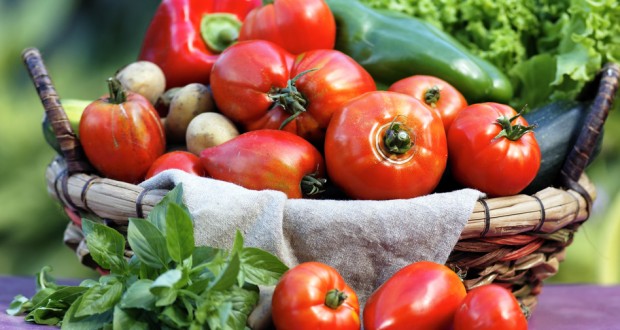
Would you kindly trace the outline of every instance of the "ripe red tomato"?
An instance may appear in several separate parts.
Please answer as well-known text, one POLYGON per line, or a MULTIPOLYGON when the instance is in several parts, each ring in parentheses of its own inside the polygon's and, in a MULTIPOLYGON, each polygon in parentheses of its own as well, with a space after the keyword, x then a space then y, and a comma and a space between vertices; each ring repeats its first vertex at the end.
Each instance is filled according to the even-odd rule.
POLYGON ((360 199, 387 199, 410 198, 430 193, 437 186, 445 169, 448 155, 445 132, 439 115, 414 98, 400 93, 381 91, 375 91, 361 96, 352 100, 333 116, 328 128, 325 140, 325 158, 330 179, 350 197, 360 199))
POLYGON ((288 198, 300 198, 321 192, 325 182, 323 178, 324 170, 324 163, 323 158, 317 149, 307 141, 298 136, 288 132, 277 130, 258 130, 245 133, 218 146, 207 148, 201 152, 200 157, 208 176, 224 181, 231 182, 249 189, 258 190, 271 189, 284 192, 288 198))
POLYGON ((518 115, 516 111, 509 106, 497 103, 482 103, 468 106, 459 113, 452 124, 448 134, 448 143, 451 169, 456 180, 465 185, 482 191, 491 196, 504 196, 518 194, 534 179, 539 169, 541 158, 540 149, 530 126, 525 119, 518 115))
POLYGON ((438 112, 441 118, 446 132, 448 131, 451 124, 458 113, 468 105, 466 100, 462 94, 455 88, 447 82, 437 77, 422 75, 415 75, 398 81, 391 85, 388 90, 409 95, 421 101, 438 112))
POLYGON ((145 179, 148 179, 165 170, 172 169, 177 169, 199 176, 204 176, 205 171, 199 157, 189 152, 183 151, 172 151, 167 153, 166 153, 156 159, 147 172, 145 179))
POLYGON ((317 262, 305 262, 291 269, 284 274, 275 288, 272 303, 272 315, 275 327, 279 330, 291 329, 302 330, 329 329, 356 330, 360 329, 359 306, 357 295, 345 282, 337 270, 325 264, 317 262))
POLYGON ((256 40, 237 43, 223 52, 215 63, 211 76, 211 88, 217 106, 223 114, 247 130, 266 129, 277 129, 292 115, 298 116, 285 126, 284 130, 295 133, 316 144, 320 144, 324 137, 324 132, 334 112, 340 109, 345 102, 366 92, 375 90, 376 86, 371 76, 358 64, 344 53, 334 50, 317 50, 304 53, 296 57, 291 67, 289 61, 291 55, 279 46, 267 41, 256 40))
POLYGON ((388 330, 413 329, 450 329, 453 322, 454 314, 466 295, 466 290, 459 276, 445 265, 427 261, 421 261, 406 266, 397 272, 374 292, 365 304, 363 315, 364 329, 369 330, 388 330))
POLYGON ((80 121, 80 140, 88 160, 100 173, 109 178, 132 183, 137 183, 143 180, 146 173, 152 164, 165 150, 165 140, 164 131, 158 113, 147 99, 139 94, 123 91, 119 81, 111 77, 108 81, 110 93, 95 101, 85 108, 80 121))
POLYGON ((472 329, 483 330, 501 329, 504 330, 526 330, 528 327, 527 321, 521 310, 519 303, 510 291, 498 285, 490 284, 471 289, 456 312, 454 320, 454 330, 468 330, 472 329))
POLYGON ((275 43, 292 53, 297 54, 316 49, 334 49, 336 37, 336 26, 335 19, 328 5, 322 0, 277 0, 270 4, 255 9, 248 14, 241 28, 239 36, 240 41, 256 39, 267 40, 275 43))

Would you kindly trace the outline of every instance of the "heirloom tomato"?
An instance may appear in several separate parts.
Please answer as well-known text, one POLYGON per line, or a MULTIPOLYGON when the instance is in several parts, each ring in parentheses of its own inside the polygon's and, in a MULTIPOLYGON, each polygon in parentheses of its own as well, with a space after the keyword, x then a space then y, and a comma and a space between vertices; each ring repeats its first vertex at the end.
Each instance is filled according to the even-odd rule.
POLYGON ((361 96, 352 100, 333 116, 328 128, 325 140, 325 156, 329 178, 350 197, 358 199, 387 199, 410 198, 431 193, 439 182, 447 164, 447 149, 446 138, 442 122, 438 114, 413 97, 398 93, 385 91, 375 91, 361 96))
POLYGON ((163 171, 170 169, 176 169, 199 176, 204 176, 205 171, 199 157, 189 152, 183 151, 172 151, 167 153, 166 153, 156 159, 149 169, 145 178, 148 179, 163 171))
POLYGON ((285 273, 275 288, 272 303, 272 315, 275 327, 279 330, 291 329, 300 330, 330 329, 349 330, 360 330, 359 305, 357 295, 345 282, 337 270, 325 264, 317 262, 307 262, 298 265, 285 273))
POLYGON ((415 75, 398 81, 391 85, 388 90, 409 95, 421 101, 436 111, 437 111, 441 118, 444 126, 444 130, 447 132, 452 122, 458 113, 468 105, 466 100, 462 94, 455 88, 445 81, 437 77, 422 75, 415 75))
POLYGON ((147 99, 140 94, 124 91, 119 81, 111 77, 108 81, 110 93, 95 101, 86 107, 80 119, 80 142, 89 161, 100 173, 109 178, 135 184, 143 180, 147 171, 156 159, 164 153, 166 142, 162 125, 158 113, 147 99))
POLYGON ((265 129, 244 133, 220 145, 204 149, 200 155, 201 160, 207 175, 216 179, 233 183, 249 189, 258 190, 270 189, 284 192, 288 198, 300 198, 320 193, 325 183, 324 175, 324 161, 319 151, 310 143, 297 135, 279 130, 269 130, 265 129))
POLYGON ((257 39, 270 41, 277 44, 293 54, 297 54, 311 50, 320 49, 333 49, 336 41, 336 26, 335 19, 329 7, 324 0, 277 0, 272 3, 255 9, 249 13, 241 28, 239 36, 239 41, 257 39))
POLYGON ((533 126, 529 126, 526 120, 510 106, 497 103, 483 103, 471 105, 461 111, 454 120, 448 132, 448 143, 451 168, 454 178, 462 184, 482 191, 491 196, 504 196, 518 194, 534 179, 540 166, 541 156, 540 149, 533 132, 533 126))
POLYGON ((376 88, 374 80, 361 66, 345 54, 335 50, 318 50, 306 52, 297 56, 291 66, 289 62, 290 54, 282 48, 268 41, 255 40, 237 43, 223 52, 215 63, 211 76, 211 86, 213 95, 218 108, 223 114, 247 130, 282 128, 287 131, 297 134, 314 143, 320 144, 324 137, 324 132, 334 112, 350 99, 376 88))
POLYGON ((426 261, 421 261, 409 265, 398 271, 374 292, 367 301, 364 308, 363 316, 364 330, 383 330, 434 329, 450 329, 453 323, 454 314, 466 295, 466 290, 461 280, 457 274, 444 265, 426 261))
POLYGON ((519 303, 510 291, 498 285, 490 284, 471 289, 456 312, 454 322, 454 330, 467 330, 471 329, 482 330, 502 329, 503 330, 526 330, 528 326, 526 318, 521 310, 519 303))

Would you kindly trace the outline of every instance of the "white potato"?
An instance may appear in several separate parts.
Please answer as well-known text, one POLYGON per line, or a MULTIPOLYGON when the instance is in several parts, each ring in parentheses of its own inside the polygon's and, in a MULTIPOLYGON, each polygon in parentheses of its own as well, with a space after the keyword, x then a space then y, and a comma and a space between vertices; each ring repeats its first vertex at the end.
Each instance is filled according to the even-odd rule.
POLYGON ((219 145, 238 136, 239 132, 233 122, 223 115, 215 112, 206 112, 195 117, 190 123, 187 130, 186 137, 187 148, 189 152, 199 155, 201 151, 207 148, 219 145))
POLYGON ((116 73, 116 77, 121 83, 126 90, 140 94, 148 99, 151 104, 155 104, 158 99, 164 92, 166 83, 164 74, 160 67, 151 62, 145 61, 138 61, 125 66, 116 73))
POLYGON ((187 128, 192 119, 202 113, 213 111, 215 107, 211 94, 206 85, 198 83, 191 83, 176 91, 171 101, 169 110, 165 124, 166 133, 168 141, 172 142, 183 143, 185 142, 187 128))

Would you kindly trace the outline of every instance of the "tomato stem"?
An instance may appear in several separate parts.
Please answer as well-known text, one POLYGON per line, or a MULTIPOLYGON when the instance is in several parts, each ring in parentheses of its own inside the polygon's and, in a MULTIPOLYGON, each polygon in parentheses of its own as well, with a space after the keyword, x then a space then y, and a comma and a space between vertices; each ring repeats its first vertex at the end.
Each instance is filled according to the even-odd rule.
POLYGON ((390 126, 386 131, 384 135, 384 144, 390 153, 399 154, 403 154, 410 150, 413 144, 410 133, 406 126, 396 121, 399 116, 395 117, 390 126))
POLYGON ((324 192, 324 188, 327 181, 325 178, 318 178, 316 177, 318 173, 317 172, 304 176, 301 182, 301 189, 304 196, 312 196, 324 192))
POLYGON ((274 103, 274 107, 281 106, 286 111, 292 115, 281 123, 279 129, 282 129, 296 118, 302 113, 306 111, 307 101, 301 92, 299 92, 295 84, 299 78, 310 72, 319 70, 315 68, 301 72, 287 82, 287 86, 285 88, 277 89, 275 92, 268 94, 274 103))
POLYGON ((107 81, 109 92, 109 102, 115 104, 120 104, 126 102, 126 94, 124 89, 122 85, 118 79, 114 77, 109 77, 107 81))
POLYGON ((241 22, 234 14, 226 13, 210 13, 203 16, 200 24, 200 33, 208 48, 215 53, 219 53, 236 42, 238 37, 241 26, 241 22))
POLYGON ((512 125, 512 122, 522 115, 523 109, 514 116, 510 118, 503 116, 497 119, 496 124, 502 127, 502 130, 496 135, 494 139, 498 139, 502 137, 505 137, 511 141, 515 141, 519 139, 524 135, 529 132, 533 132, 534 128, 536 128, 536 125, 532 125, 526 126, 520 124, 512 125))
POLYGON ((327 292, 325 299, 325 305, 332 309, 338 309, 339 305, 340 307, 348 297, 344 291, 339 291, 339 290, 335 288, 327 292))
POLYGON ((436 104, 439 100, 441 95, 440 94, 441 91, 439 87, 440 86, 434 85, 425 92, 425 103, 435 109, 436 105, 436 104))

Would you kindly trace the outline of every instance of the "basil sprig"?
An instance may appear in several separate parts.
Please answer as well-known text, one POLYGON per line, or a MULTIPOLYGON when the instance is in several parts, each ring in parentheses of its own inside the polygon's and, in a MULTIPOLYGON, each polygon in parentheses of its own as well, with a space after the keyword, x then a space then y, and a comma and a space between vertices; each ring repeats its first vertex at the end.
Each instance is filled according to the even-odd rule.
POLYGON ((98 265, 111 271, 108 275, 101 276, 98 281, 88 279, 76 286, 57 285, 49 274, 50 268, 45 266, 37 276, 37 293, 29 299, 21 295, 17 295, 7 310, 7 314, 18 315, 26 314, 26 321, 42 324, 57 325, 65 329, 149 329, 153 328, 184 329, 245 329, 248 316, 256 305, 259 297, 259 285, 274 286, 288 268, 275 256, 258 248, 244 247, 242 234, 238 230, 232 247, 228 250, 204 246, 195 247, 192 218, 182 199, 183 187, 179 184, 163 198, 152 210, 146 219, 130 218, 126 239, 117 231, 100 223, 82 218, 82 227, 91 256, 98 265), (125 245, 127 241, 134 254, 129 260, 125 256, 125 245))

